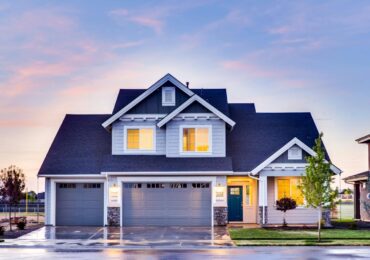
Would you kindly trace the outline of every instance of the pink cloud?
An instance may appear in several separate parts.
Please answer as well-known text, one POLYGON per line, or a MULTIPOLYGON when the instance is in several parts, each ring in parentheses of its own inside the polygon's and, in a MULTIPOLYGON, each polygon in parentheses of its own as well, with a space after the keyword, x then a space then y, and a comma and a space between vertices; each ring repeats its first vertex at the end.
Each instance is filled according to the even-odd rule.
POLYGON ((283 74, 282 73, 281 71, 262 68, 256 65, 251 63, 247 63, 239 60, 230 60, 228 61, 224 61, 220 64, 226 69, 233 70, 242 71, 248 75, 256 77, 275 77, 283 74))
POLYGON ((147 27, 152 29, 158 34, 162 33, 163 28, 164 24, 162 21, 157 18, 154 18, 142 16, 133 16, 135 17, 130 17, 129 20, 134 22, 142 26, 147 27))

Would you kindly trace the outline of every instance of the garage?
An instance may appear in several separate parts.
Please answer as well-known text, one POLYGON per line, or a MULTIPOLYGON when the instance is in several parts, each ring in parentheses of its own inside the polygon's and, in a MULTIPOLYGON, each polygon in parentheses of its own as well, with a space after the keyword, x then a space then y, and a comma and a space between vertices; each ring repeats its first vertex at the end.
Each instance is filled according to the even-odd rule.
POLYGON ((56 225, 61 226, 103 226, 104 220, 104 183, 56 183, 56 225))
POLYGON ((122 201, 123 203, 123 226, 211 226, 212 206, 211 183, 123 183, 122 201))

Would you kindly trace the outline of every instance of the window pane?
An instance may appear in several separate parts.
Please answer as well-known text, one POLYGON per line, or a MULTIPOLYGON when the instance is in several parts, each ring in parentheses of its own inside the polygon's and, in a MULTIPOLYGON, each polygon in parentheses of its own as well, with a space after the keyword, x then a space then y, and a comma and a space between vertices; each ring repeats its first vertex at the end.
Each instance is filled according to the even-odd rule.
POLYGON ((172 90, 165 90, 164 93, 164 99, 166 103, 170 103, 173 102, 172 97, 172 90))
POLYGON ((285 197, 290 197, 290 183, 289 179, 278 179, 277 182, 278 196, 278 200, 285 197))
POLYGON ((250 185, 246 185, 246 205, 250 205, 250 185))
POLYGON ((127 129, 127 149, 139 149, 139 129, 127 129))
POLYGON ((299 188, 298 187, 300 180, 297 178, 293 179, 291 179, 291 198, 295 200, 297 204, 298 205, 304 205, 304 198, 299 188))
POLYGON ((152 128, 142 128, 144 129, 140 129, 139 140, 139 145, 140 149, 147 150, 152 150, 153 148, 153 143, 154 133, 152 128))
POLYGON ((195 128, 184 128, 183 131, 183 151, 195 151, 195 128))
POLYGON ((196 135, 196 151, 201 152, 205 152, 209 151, 209 133, 208 128, 197 128, 196 135))

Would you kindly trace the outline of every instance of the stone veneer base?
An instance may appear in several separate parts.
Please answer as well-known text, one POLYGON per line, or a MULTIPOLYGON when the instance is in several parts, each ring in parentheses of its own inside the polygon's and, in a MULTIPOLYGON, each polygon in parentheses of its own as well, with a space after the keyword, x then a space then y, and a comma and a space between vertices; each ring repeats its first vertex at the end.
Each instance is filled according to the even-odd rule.
POLYGON ((118 207, 108 207, 107 217, 108 219, 108 226, 120 226, 120 208, 118 207))
POLYGON ((214 207, 214 226, 226 226, 228 222, 228 208, 226 207, 214 207))

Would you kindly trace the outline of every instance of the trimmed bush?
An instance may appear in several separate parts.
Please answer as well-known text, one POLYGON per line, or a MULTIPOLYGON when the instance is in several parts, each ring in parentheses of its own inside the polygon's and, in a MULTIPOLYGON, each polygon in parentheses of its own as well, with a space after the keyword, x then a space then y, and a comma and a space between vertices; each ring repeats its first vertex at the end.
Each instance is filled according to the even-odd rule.
POLYGON ((24 230, 26 226, 26 222, 24 221, 20 221, 16 224, 18 229, 20 230, 24 230))
POLYGON ((5 231, 5 227, 4 226, 0 226, 0 236, 3 236, 5 231))
POLYGON ((284 197, 279 200, 276 201, 276 209, 282 211, 283 211, 284 215, 283 220, 283 227, 285 227, 287 226, 286 219, 286 211, 289 210, 295 209, 297 205, 296 206, 296 201, 293 199, 288 197, 284 197))

